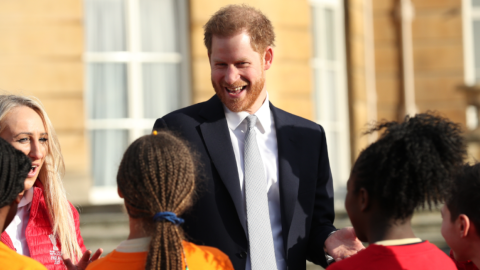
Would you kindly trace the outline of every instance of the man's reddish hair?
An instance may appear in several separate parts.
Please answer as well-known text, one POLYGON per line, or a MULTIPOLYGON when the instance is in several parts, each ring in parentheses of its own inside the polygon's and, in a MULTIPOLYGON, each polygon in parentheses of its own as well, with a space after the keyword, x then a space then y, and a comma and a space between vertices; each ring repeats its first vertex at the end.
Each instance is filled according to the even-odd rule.
POLYGON ((212 52, 212 42, 213 36, 226 37, 232 36, 242 31, 246 31, 250 38, 250 43, 253 50, 259 53, 263 53, 268 46, 274 46, 275 34, 270 20, 260 11, 252 7, 243 4, 241 5, 229 5, 222 8, 216 12, 204 26, 204 43, 208 50, 209 56, 212 52))

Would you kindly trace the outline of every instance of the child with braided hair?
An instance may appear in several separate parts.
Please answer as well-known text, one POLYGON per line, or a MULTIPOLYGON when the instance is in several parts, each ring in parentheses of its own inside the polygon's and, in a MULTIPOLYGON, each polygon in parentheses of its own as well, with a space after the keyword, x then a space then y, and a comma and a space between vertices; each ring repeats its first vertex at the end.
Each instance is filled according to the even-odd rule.
POLYGON ((184 222, 179 216, 190 207, 195 189, 195 168, 192 155, 184 142, 166 131, 154 131, 154 135, 143 136, 131 144, 126 151, 121 162, 117 176, 118 192, 120 197, 124 198, 125 205, 129 216, 130 232, 128 239, 120 244, 113 252, 89 265, 87 270, 100 270, 120 269, 138 270, 142 269, 153 270, 192 270, 199 269, 234 270, 228 257, 218 249, 211 247, 195 245, 184 240, 184 236, 180 224, 184 222))
POLYGON ((410 269, 456 269, 454 262, 442 251, 427 241, 416 238, 412 230, 411 221, 415 209, 428 206, 429 209, 444 201, 453 178, 463 163, 465 149, 459 126, 446 119, 429 114, 418 114, 413 117, 406 117, 404 123, 386 122, 377 125, 369 132, 385 130, 379 139, 361 152, 353 167, 347 186, 345 206, 357 236, 363 242, 369 242, 369 246, 351 257, 333 264, 328 268, 329 270, 352 269, 387 269, 391 270, 410 269))
MULTIPOLYGON (((7 142, 0 138, 0 228, 2 233, 13 219, 17 211, 18 204, 20 201, 20 194, 24 189, 24 184, 31 167, 31 162, 29 158, 20 151, 16 149, 7 142)), ((2 269, 19 270, 31 270, 35 269, 42 270, 46 269, 42 264, 28 257, 19 254, 12 250, 0 241, 0 260, 2 269)))

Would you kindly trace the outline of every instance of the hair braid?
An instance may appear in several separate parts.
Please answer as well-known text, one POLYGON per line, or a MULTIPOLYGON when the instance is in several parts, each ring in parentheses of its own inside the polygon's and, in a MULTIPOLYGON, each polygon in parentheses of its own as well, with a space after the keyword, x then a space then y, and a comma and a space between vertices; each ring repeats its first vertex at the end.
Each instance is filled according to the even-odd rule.
POLYGON ((120 165, 117 177, 118 186, 124 197, 129 215, 134 218, 142 218, 146 231, 152 236, 145 269, 152 270, 182 270, 183 243, 183 230, 169 221, 154 222, 153 217, 156 213, 168 211, 180 215, 191 205, 195 182, 195 168, 192 155, 185 143, 168 132, 162 131, 154 135, 143 136, 131 144, 126 151, 120 165))

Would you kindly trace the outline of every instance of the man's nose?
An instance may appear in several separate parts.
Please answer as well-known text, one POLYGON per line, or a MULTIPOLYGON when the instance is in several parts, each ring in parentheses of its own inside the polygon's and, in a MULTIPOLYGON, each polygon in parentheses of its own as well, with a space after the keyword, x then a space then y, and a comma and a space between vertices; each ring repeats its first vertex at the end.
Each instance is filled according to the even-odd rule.
POLYGON ((226 83, 231 85, 232 84, 239 80, 239 74, 238 70, 235 66, 231 66, 227 68, 225 76, 225 79, 224 79, 226 83))

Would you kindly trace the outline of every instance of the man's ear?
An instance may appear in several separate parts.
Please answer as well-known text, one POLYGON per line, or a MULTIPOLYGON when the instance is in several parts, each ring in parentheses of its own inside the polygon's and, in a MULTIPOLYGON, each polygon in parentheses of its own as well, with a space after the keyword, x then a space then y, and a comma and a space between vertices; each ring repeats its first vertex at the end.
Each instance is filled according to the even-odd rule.
POLYGON ((466 237, 469 233, 470 229, 472 229, 471 222, 468 217, 464 214, 460 214, 457 218, 456 222, 455 223, 461 238, 462 238, 466 237))
POLYGON ((263 59, 264 63, 264 70, 268 70, 271 66, 273 61, 274 53, 273 48, 270 46, 268 46, 265 51, 263 59))
POLYGON ((370 202, 368 192, 365 188, 360 188, 360 189, 358 192, 358 202, 360 207, 360 211, 364 212, 367 211, 370 205, 370 202))
POLYGON ((123 194, 119 188, 118 186, 117 188, 117 192, 120 198, 124 198, 123 194))

